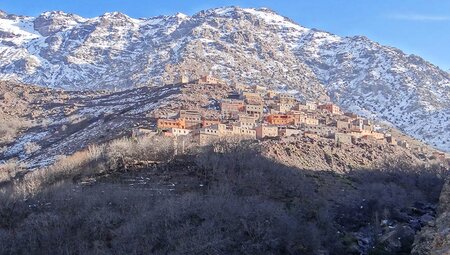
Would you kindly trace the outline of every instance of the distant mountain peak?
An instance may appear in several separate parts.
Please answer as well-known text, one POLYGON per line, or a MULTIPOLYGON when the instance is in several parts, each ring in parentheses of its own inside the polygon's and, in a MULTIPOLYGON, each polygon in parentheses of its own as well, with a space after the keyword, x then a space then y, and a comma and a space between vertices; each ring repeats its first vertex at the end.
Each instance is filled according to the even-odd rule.
POLYGON ((127 15, 121 12, 115 11, 113 12, 107 12, 100 16, 102 18, 107 19, 109 18, 127 19, 131 18, 127 15))
POLYGON ((402 130, 439 148, 450 151, 450 125, 447 120, 450 116, 450 75, 417 56, 406 54, 395 48, 381 45, 364 36, 343 37, 320 30, 305 28, 267 8, 244 8, 232 6, 200 11, 191 17, 180 13, 169 16, 135 19, 119 12, 106 13, 101 16, 87 19, 62 12, 47 12, 36 18, 14 16, 14 20, 7 18, 0 23, 0 42, 6 50, 0 51, 0 79, 14 79, 43 86, 71 90, 127 88, 146 86, 159 86, 170 82, 181 73, 194 78, 201 74, 210 73, 234 84, 259 84, 282 91, 296 91, 306 99, 326 101, 332 99, 345 109, 366 116, 391 123, 402 130))
POLYGON ((2 18, 2 19, 7 17, 8 15, 8 13, 4 12, 6 11, 0 10, 0 18, 2 18))

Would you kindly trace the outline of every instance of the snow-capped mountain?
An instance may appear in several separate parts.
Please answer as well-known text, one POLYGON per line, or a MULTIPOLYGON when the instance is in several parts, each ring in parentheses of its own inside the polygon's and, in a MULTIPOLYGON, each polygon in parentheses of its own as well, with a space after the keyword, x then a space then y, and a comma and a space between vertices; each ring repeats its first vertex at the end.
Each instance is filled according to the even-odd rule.
POLYGON ((244 9, 236 7, 228 7, 202 11, 192 16, 181 14, 140 19, 134 19, 120 13, 108 13, 96 18, 86 18, 61 12, 46 12, 35 18, 11 15, 0 13, 0 78, 13 79, 48 87, 72 90, 83 89, 121 89, 139 86, 158 86, 171 81, 181 73, 193 76, 210 72, 232 83, 261 84, 279 89, 297 89, 304 98, 324 100, 331 99, 347 109, 391 123, 408 133, 439 148, 450 151, 450 74, 416 56, 408 55, 395 48, 380 45, 364 37, 342 37, 321 31, 303 27, 267 9, 244 9))

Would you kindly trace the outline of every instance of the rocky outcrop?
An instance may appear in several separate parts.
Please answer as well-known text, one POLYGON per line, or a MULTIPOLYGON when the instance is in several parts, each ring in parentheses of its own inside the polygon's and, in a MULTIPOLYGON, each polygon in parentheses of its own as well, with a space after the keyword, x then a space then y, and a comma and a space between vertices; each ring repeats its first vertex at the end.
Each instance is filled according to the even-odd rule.
POLYGON ((438 217, 434 221, 430 221, 426 227, 416 236, 413 251, 412 249, 412 254, 417 255, 445 255, 450 254, 450 179, 444 186, 441 195, 439 203, 438 213, 438 217))

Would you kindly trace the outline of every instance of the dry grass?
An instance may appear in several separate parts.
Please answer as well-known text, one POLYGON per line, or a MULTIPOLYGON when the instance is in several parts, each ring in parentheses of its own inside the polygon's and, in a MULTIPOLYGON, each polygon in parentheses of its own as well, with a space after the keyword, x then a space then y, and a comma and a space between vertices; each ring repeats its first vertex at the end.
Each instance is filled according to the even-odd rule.
POLYGON ((25 128, 30 126, 30 123, 17 117, 6 116, 0 115, 0 145, 12 142, 16 137, 21 130, 25 128))
POLYGON ((162 137, 153 137, 136 140, 129 138, 123 138, 113 141, 108 144, 102 146, 92 145, 86 150, 75 153, 69 156, 62 156, 52 165, 43 169, 36 170, 25 175, 24 179, 15 186, 17 194, 25 197, 34 195, 46 188, 52 185, 84 176, 90 176, 104 173, 107 171, 116 171, 120 170, 125 166, 136 161, 168 161, 173 157, 174 153, 173 139, 162 137))
POLYGON ((52 166, 42 169, 36 170, 25 175, 24 179, 15 185, 15 192, 23 197, 33 196, 44 189, 52 185, 69 180, 82 175, 87 176, 97 174, 106 171, 105 165, 101 163, 104 152, 104 148, 100 146, 90 146, 87 150, 81 151, 69 156, 61 156, 52 166))
POLYGON ((14 178, 16 177, 17 173, 18 173, 24 170, 24 166, 16 161, 14 160, 10 160, 3 164, 0 164, 0 183, 2 183, 10 181, 14 178))

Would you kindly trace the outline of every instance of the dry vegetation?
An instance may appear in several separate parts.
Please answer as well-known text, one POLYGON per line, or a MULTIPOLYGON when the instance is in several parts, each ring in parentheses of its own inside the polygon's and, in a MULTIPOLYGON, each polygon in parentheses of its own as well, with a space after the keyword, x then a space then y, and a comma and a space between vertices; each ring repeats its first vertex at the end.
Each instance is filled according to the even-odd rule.
MULTIPOLYGON (((389 217, 402 217, 404 208, 410 207, 415 203, 436 203, 445 173, 437 168, 423 169, 410 165, 403 161, 391 162, 375 170, 356 171, 341 175, 330 172, 305 171, 280 164, 262 156, 257 145, 250 142, 221 142, 201 149, 188 146, 186 160, 197 166, 190 172, 206 181, 206 189, 168 196, 157 196, 148 192, 138 192, 110 184, 85 186, 79 187, 79 180, 85 177, 99 177, 114 173, 133 170, 125 167, 136 161, 157 162, 156 171, 166 171, 169 175, 181 166, 173 164, 175 158, 186 155, 173 156, 175 149, 172 140, 159 137, 140 140, 121 139, 104 146, 92 146, 87 150, 59 160, 54 166, 29 173, 22 179, 2 189, 0 193, 0 254, 282 254, 359 254, 352 233, 364 226, 370 228, 376 243, 377 227, 383 219, 389 217)), ((408 247, 402 245, 400 252, 408 252, 408 247)))
POLYGON ((20 118, 7 116, 0 114, 0 146, 12 142, 16 137, 21 130, 29 126, 31 124, 30 123, 20 118))
POLYGON ((24 166, 14 160, 10 160, 2 164, 0 164, 0 184, 11 181, 15 178, 17 174, 23 171, 24 171, 24 166))

